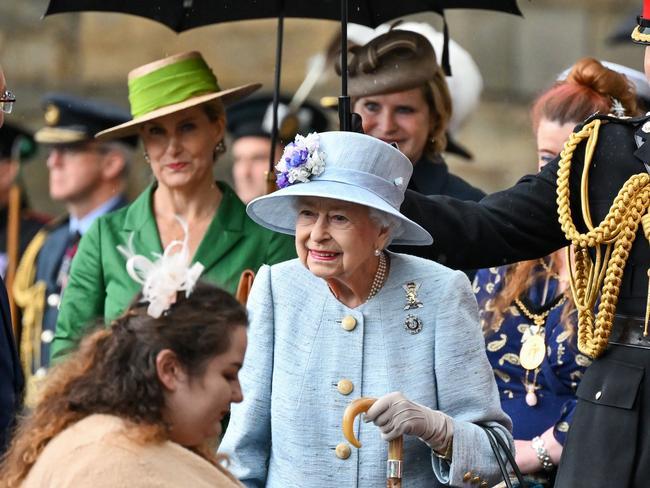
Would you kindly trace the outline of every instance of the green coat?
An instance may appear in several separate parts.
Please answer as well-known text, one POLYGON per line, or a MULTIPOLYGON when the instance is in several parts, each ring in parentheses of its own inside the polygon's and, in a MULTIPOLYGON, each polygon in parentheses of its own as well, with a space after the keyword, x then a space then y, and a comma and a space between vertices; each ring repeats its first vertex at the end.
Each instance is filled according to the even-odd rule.
MULTIPOLYGON (((98 218, 82 238, 76 254, 60 308, 51 355, 52 359, 60 358, 74 348, 85 332, 101 316, 107 323, 121 314, 141 289, 141 285, 132 280, 126 272, 124 256, 117 250, 117 245, 126 245, 133 233, 133 249, 137 253, 153 259, 152 253, 162 253, 162 247, 152 208, 152 196, 155 186, 151 185, 130 205, 120 210, 98 218)), ((225 183, 217 183, 224 194, 219 208, 193 258, 205 266, 202 278, 235 293, 242 270, 249 269, 256 271, 261 265, 278 263, 295 257, 295 247, 291 236, 274 233, 254 223, 246 214, 244 205, 225 183)))

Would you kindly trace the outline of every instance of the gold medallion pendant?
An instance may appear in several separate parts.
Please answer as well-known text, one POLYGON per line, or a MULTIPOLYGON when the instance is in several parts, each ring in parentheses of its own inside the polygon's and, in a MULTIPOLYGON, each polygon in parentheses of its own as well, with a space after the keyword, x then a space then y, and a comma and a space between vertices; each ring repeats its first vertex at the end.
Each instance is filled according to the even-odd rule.
POLYGON ((546 353, 546 347, 544 337, 538 334, 534 334, 529 336, 523 343, 519 354, 521 366, 528 370, 533 370, 540 366, 544 360, 546 353))

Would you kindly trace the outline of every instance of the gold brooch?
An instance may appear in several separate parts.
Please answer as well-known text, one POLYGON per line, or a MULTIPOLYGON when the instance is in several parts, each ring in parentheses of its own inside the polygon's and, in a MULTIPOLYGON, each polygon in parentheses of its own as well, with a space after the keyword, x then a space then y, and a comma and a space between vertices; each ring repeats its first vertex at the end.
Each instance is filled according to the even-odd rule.
POLYGON ((408 282, 402 286, 406 293, 406 303, 403 310, 409 310, 413 309, 422 308, 423 304, 419 300, 417 296, 418 291, 421 285, 418 283, 412 282, 408 282))

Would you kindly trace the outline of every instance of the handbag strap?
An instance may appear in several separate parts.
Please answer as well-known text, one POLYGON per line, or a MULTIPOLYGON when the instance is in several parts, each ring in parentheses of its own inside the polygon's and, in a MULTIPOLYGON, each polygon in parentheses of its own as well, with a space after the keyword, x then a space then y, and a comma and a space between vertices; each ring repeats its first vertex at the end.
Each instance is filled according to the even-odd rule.
POLYGON ((502 476, 504 482, 507 488, 512 488, 512 483, 505 462, 499 452, 500 448, 494 439, 492 432, 486 428, 485 431, 494 454, 500 469, 502 476))
POLYGON ((496 431, 494 427, 483 424, 476 424, 485 431, 500 469, 507 488, 512 488, 512 484, 510 480, 510 476, 505 462, 502 456, 502 452, 510 464, 513 471, 518 481, 521 488, 526 488, 527 485, 523 478, 523 476, 509 447, 500 435, 496 431))

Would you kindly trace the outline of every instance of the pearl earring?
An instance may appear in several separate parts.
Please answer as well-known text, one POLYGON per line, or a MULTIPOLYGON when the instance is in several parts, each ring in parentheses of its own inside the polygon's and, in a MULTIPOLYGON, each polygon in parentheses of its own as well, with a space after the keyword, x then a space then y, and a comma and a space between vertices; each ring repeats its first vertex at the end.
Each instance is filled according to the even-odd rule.
POLYGON ((376 256, 380 256, 382 251, 380 250, 382 249, 375 249, 374 254, 376 256))

